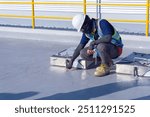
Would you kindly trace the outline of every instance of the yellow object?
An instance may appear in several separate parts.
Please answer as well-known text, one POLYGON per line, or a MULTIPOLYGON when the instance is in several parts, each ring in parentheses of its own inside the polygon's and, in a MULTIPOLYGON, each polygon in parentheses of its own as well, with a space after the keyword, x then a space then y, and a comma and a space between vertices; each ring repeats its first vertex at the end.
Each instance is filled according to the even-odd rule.
POLYGON ((101 77, 109 74, 110 72, 110 67, 107 67, 109 66, 105 64, 101 64, 100 67, 97 67, 95 72, 94 75, 98 77, 101 77))
POLYGON ((32 27, 34 30, 35 26, 35 15, 34 4, 34 0, 32 0, 32 27))
POLYGON ((86 0, 84 0, 83 2, 83 6, 84 12, 83 10, 84 14, 86 14, 86 3, 87 5, 86 0))
POLYGON ((147 0, 146 9, 146 36, 150 35, 149 34, 149 0, 147 0))

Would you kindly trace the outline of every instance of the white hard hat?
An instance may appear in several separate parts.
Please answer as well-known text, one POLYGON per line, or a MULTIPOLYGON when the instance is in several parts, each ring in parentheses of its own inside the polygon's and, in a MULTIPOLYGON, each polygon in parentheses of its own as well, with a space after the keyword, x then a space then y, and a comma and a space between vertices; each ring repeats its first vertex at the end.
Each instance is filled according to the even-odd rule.
POLYGON ((75 29, 77 29, 78 32, 80 32, 82 26, 85 20, 86 15, 82 14, 78 14, 74 16, 72 20, 72 24, 75 29))

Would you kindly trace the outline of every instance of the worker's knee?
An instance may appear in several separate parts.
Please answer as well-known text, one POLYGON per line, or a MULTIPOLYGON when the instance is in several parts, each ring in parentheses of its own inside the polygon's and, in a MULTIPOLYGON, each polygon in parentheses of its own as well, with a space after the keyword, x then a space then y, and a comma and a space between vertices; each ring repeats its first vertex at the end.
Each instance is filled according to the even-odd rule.
POLYGON ((98 44, 97 49, 100 51, 106 51, 107 49, 107 44, 103 43, 99 43, 101 44, 98 44))

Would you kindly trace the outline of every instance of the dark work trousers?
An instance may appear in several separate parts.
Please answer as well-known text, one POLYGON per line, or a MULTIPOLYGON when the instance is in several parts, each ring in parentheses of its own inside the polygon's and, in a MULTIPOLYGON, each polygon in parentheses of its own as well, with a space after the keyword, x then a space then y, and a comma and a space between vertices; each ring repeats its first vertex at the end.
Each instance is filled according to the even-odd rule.
MULTIPOLYGON (((100 59, 102 64, 106 64, 109 65, 113 58, 114 59, 118 57, 118 53, 117 48, 116 46, 110 43, 101 43, 96 46, 96 47, 99 52, 99 56, 98 59, 100 59)), ((87 53, 88 47, 83 48, 80 52, 80 55, 83 59, 88 60, 94 60, 93 55, 88 55, 87 53)))

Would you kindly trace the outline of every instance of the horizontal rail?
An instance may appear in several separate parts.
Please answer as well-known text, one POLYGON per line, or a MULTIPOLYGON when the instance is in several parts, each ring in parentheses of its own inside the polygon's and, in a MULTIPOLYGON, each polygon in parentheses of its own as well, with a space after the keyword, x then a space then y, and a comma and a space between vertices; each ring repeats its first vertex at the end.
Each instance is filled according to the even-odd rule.
MULTIPOLYGON (((57 19, 68 20, 72 20, 72 17, 68 17, 54 16, 34 16, 34 18, 45 19, 57 19)), ((13 18, 32 18, 32 16, 24 16, 18 15, 4 14, 0 14, 0 17, 4 17, 13 18)))
MULTIPOLYGON (((113 19, 106 19, 112 22, 122 22, 135 23, 145 23, 147 21, 145 20, 129 20, 117 19, 119 20, 113 19)), ((149 22, 150 22, 150 21, 149 20, 149 22)))
POLYGON ((55 16, 35 16, 35 18, 44 19, 57 19, 68 20, 72 20, 72 17, 67 17, 55 16))
POLYGON ((115 3, 116 4, 112 3, 98 3, 100 4, 93 3, 87 3, 87 5, 91 5, 94 6, 92 5, 105 6, 119 6, 117 7, 122 6, 146 6, 146 4, 132 4, 134 3, 130 4, 124 3, 125 4, 115 3))
MULTIPOLYGON (((68 20, 72 20, 73 17, 68 17, 54 16, 34 16, 34 18, 43 19, 57 19, 68 20)), ((145 23, 146 20, 131 20, 117 19, 119 20, 113 19, 108 19, 109 21, 114 22, 128 22, 141 23, 145 23)), ((0 14, 0 17, 5 17, 18 18, 32 18, 32 16, 27 16, 13 15, 4 14, 0 14)))
MULTIPOLYGON (((122 4, 116 3, 118 4, 110 3, 100 3, 98 4, 93 2, 89 2, 85 4, 87 5, 91 5, 94 6, 92 5, 96 6, 95 5, 99 6, 97 5, 102 6, 146 6, 146 4, 130 4, 124 3, 126 4, 122 4)), ((57 4, 70 5, 83 5, 83 2, 35 2, 35 4, 57 4)))
MULTIPOLYGON (((133 4, 125 3, 121 3, 123 4, 117 3, 98 3, 98 4, 93 2, 89 2, 85 4, 88 5, 94 6, 92 5, 96 6, 94 5, 101 6, 119 6, 117 7, 122 6, 146 6, 146 2, 145 4, 138 3, 140 4, 135 4, 131 3, 133 4)), ((51 4, 64 5, 83 5, 83 2, 34 2, 35 5, 43 5, 43 4, 47 5, 51 4)), ((0 4, 34 4, 31 2, 0 2, 0 4)), ((149 5, 150 7, 150 4, 149 5)))
POLYGON ((32 2, 8 2, 10 1, 6 2, 1 2, 0 0, 0 4, 32 4, 32 2))
POLYGON ((0 17, 4 17, 13 18, 32 18, 32 16, 27 16, 23 15, 25 16, 20 15, 16 15, 6 14, 0 14, 0 17))

